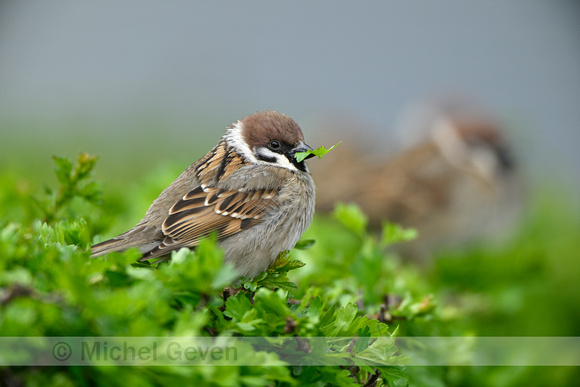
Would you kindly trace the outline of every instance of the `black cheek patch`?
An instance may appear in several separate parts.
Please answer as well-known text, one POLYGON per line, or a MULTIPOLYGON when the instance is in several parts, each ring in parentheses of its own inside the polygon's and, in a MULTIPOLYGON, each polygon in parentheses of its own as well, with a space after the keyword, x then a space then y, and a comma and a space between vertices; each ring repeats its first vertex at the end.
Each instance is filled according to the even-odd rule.
POLYGON ((265 156, 261 154, 257 154, 256 157, 259 160, 271 163, 274 163, 278 160, 274 157, 271 157, 265 156))

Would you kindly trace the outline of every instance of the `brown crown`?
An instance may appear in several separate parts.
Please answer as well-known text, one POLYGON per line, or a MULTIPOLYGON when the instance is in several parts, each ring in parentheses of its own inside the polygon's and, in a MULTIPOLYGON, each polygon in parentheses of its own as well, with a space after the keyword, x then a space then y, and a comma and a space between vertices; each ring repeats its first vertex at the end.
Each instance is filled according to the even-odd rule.
POLYGON ((483 142, 492 146, 497 146, 503 143, 504 141, 497 125, 490 120, 476 119, 471 119, 453 118, 452 116, 452 121, 456 128, 458 133, 463 140, 469 144, 475 141, 483 142))
POLYGON ((243 127, 243 135, 246 142, 250 148, 257 146, 266 146, 272 140, 277 140, 292 145, 298 145, 299 142, 304 141, 304 137, 301 129, 295 121, 289 117, 275 111, 262 111, 246 117, 241 120, 243 127))

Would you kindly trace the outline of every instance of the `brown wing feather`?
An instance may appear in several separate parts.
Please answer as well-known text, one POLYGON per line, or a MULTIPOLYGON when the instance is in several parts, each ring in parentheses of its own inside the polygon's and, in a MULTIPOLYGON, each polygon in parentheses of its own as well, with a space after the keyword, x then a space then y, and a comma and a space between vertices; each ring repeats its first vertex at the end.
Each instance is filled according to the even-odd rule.
POLYGON ((195 247, 203 237, 209 236, 212 232, 216 232, 218 240, 222 240, 254 225, 260 222, 266 212, 274 206, 278 191, 274 189, 259 189, 246 191, 224 190, 212 187, 203 188, 199 186, 187 194, 170 209, 169 214, 161 227, 165 238, 159 245, 144 255, 142 261, 165 255, 172 251, 182 247, 195 247))

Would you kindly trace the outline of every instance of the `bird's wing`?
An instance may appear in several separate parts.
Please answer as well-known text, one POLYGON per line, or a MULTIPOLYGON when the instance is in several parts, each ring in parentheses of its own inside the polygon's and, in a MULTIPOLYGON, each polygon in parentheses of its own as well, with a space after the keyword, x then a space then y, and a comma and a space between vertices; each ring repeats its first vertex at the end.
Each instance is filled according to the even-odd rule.
POLYGON ((182 247, 192 247, 197 246, 202 238, 208 236, 214 231, 217 235, 217 239, 221 240, 246 229, 262 221, 264 215, 275 206, 278 189, 230 190, 225 190, 213 187, 205 187, 199 186, 187 194, 169 210, 169 215, 162 225, 162 231, 165 236, 164 240, 156 247, 144 255, 142 261, 165 255, 172 251, 182 247))

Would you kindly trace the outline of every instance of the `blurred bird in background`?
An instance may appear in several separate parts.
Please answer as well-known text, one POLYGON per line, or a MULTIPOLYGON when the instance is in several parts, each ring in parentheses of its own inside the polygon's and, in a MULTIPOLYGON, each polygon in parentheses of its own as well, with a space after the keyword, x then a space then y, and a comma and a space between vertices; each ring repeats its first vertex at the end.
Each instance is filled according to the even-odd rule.
POLYGON ((353 137, 346 140, 312 171, 317 185, 317 211, 332 212, 336 202, 355 203, 367 214, 371 226, 378 229, 385 220, 416 229, 420 234, 416 240, 399 245, 395 248, 405 255, 420 260, 431 256, 434 251, 443 248, 460 246, 477 241, 497 241, 507 237, 515 226, 522 206, 523 188, 520 167, 515 161, 502 125, 493 116, 479 107, 464 100, 445 100, 411 109, 396 129, 402 143, 398 150, 387 154, 374 154, 368 151, 374 145, 362 143, 353 137))

